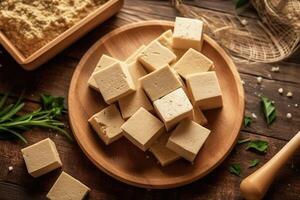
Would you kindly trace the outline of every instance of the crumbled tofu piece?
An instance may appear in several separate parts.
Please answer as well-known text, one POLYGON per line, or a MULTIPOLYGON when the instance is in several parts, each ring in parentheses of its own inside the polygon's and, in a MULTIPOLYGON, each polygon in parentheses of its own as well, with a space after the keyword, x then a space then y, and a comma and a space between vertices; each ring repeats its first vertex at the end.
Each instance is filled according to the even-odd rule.
POLYGON ((125 61, 126 64, 130 64, 137 61, 139 54, 143 51, 146 46, 144 45, 142 45, 142 46, 138 48, 135 52, 128 57, 125 61))
POLYGON ((242 85, 245 85, 245 81, 243 80, 241 80, 242 85))
POLYGON ((10 172, 13 171, 14 167, 13 169, 13 166, 9 166, 8 169, 10 172))
POLYGON ((62 172, 50 190, 47 195, 47 198, 53 200, 82 200, 87 195, 90 190, 90 188, 85 185, 68 174, 64 172, 62 172))
POLYGON ((170 135, 169 133, 163 133, 153 144, 149 149, 159 162, 162 166, 166 166, 170 164, 179 159, 180 159, 180 156, 176 153, 166 147, 167 142, 170 135))
POLYGON ((289 91, 286 95, 288 97, 293 97, 293 93, 289 91))
POLYGON ((202 73, 199 73, 188 76, 187 81, 187 83, 188 89, 191 95, 191 99, 194 106, 199 106, 201 110, 205 110, 218 108, 222 107, 223 103, 222 98, 222 94, 217 77, 215 72, 206 72, 202 73))
POLYGON ((108 145, 120 138, 122 136, 122 132, 121 127, 125 121, 123 119, 117 107, 113 104, 105 108, 91 117, 88 121, 92 126, 93 128, 106 145, 108 145))
MULTIPOLYGON (((175 61, 181 58, 186 51, 186 49, 178 49, 173 47, 173 35, 172 30, 167 30, 169 31, 164 32, 162 35, 157 38, 157 40, 160 44, 164 46, 170 50, 176 55, 177 59, 175 61)), ((175 62, 173 61, 170 65, 174 64, 175 62)))
POLYGON ((176 55, 171 51, 167 48, 160 44, 158 41, 155 40, 149 44, 140 54, 138 58, 138 59, 145 67, 150 72, 161 68, 169 64, 175 60, 176 60, 176 55))
POLYGON ((212 69, 213 67, 213 62, 208 58, 199 52, 191 48, 178 60, 178 61, 173 67, 177 73, 178 72, 183 78, 187 79, 187 76, 197 73, 204 72, 206 72, 212 69))
POLYGON ((294 104, 294 107, 298 107, 298 104, 294 104))
POLYGON ((278 93, 282 94, 283 92, 283 88, 279 88, 278 91, 278 93))
POLYGON ((140 80, 142 87, 148 96, 152 101, 154 101, 177 89, 177 88, 181 87, 181 83, 172 71, 169 66, 165 66, 165 67, 159 69, 141 78, 140 80))
POLYGON ((153 143, 164 131, 164 124, 158 119, 144 108, 140 108, 137 112, 128 119, 121 127, 124 132, 124 136, 140 149, 144 151, 146 151, 153 143))
POLYGON ((128 69, 127 65, 119 62, 100 70, 93 75, 93 76, 100 91, 104 99, 107 104, 111 104, 118 100, 119 99, 129 94, 134 92, 136 87, 135 86, 128 69))
POLYGON ((55 145, 53 141, 51 139, 47 138, 39 142, 27 147, 22 149, 21 151, 29 174, 33 176, 34 177, 38 177, 47 173, 62 166, 62 162, 61 161, 55 145))
POLYGON ((168 132, 172 128, 183 119, 188 117, 192 117, 193 113, 193 107, 185 93, 182 88, 179 88, 174 91, 155 101, 154 102, 154 107, 157 113, 160 118, 164 123, 168 132))
POLYGON ((242 25, 245 26, 249 23, 248 22, 246 19, 242 19, 241 22, 242 25))
POLYGON ((251 114, 252 118, 257 119, 257 115, 254 113, 251 114))
POLYGON ((174 48, 185 49, 193 48, 197 50, 201 51, 203 40, 203 22, 197 19, 192 19, 180 17, 176 17, 173 35, 173 46, 174 48))
POLYGON ((288 119, 292 118, 292 114, 291 113, 287 113, 286 116, 288 119))
POLYGON ((102 68, 102 69, 118 62, 119 62, 118 60, 104 54, 100 59, 95 68, 91 76, 88 81, 88 85, 92 88, 98 91, 99 90, 97 85, 93 77, 94 74, 102 68))
POLYGON ((262 83, 262 77, 257 77, 257 82, 258 84, 262 83))
POLYGON ((273 72, 279 72, 280 71, 280 67, 272 67, 271 70, 273 72))
POLYGON ((186 119, 181 122, 180 123, 172 133, 168 140, 167 145, 168 148, 175 152, 182 157, 190 161, 191 162, 193 162, 201 148, 210 134, 210 130, 209 130, 202 126, 190 120, 186 119))

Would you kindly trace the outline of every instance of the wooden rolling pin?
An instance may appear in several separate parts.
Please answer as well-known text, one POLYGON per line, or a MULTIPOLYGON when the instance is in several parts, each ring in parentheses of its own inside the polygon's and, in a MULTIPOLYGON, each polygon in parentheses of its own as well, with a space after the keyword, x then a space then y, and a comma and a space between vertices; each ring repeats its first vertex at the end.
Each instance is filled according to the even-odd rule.
POLYGON ((263 166, 252 174, 243 180, 240 185, 240 189, 244 198, 248 200, 257 200, 262 199, 280 169, 299 148, 300 150, 300 130, 277 154, 263 166))

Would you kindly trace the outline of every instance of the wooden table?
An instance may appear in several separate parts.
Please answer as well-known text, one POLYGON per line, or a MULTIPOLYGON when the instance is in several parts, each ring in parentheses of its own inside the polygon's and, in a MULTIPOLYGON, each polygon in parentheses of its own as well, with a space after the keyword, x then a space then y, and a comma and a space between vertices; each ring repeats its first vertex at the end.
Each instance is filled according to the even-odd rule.
MULTIPOLYGON (((62 136, 56 133, 45 130, 37 129, 24 133, 30 145, 47 137, 54 139, 64 165, 63 170, 87 184, 92 190, 88 199, 242 199, 239 189, 239 185, 242 179, 257 169, 248 167, 250 160, 257 158, 261 160, 261 165, 271 158, 300 128, 300 108, 293 107, 296 103, 300 105, 300 52, 298 51, 294 56, 285 61, 273 64, 257 64, 253 65, 237 64, 241 77, 245 81, 246 105, 246 114, 256 113, 258 119, 248 128, 243 128, 240 132, 240 138, 259 138, 269 142, 270 147, 266 155, 259 155, 245 150, 246 145, 238 145, 221 165, 210 174, 202 179, 183 187, 167 190, 147 190, 134 187, 124 184, 108 176, 93 165, 83 153, 76 143, 70 143, 62 136), (258 95, 262 93, 276 102, 277 112, 277 120, 271 126, 267 126, 262 114, 258 95), (243 168, 241 178, 228 173, 228 167, 234 163, 240 163, 243 168), (289 98, 284 95, 280 96, 277 91, 281 86, 285 92, 290 90, 294 94, 293 98, 289 98), (271 72, 271 66, 280 66, 280 73, 271 72), (263 77, 263 82, 260 87, 255 79, 259 76, 263 77), (292 119, 287 119, 286 112, 292 112, 292 119)), ((11 98, 16 98, 22 89, 26 88, 26 99, 28 111, 38 107, 39 94, 46 93, 67 97, 69 85, 73 72, 81 57, 94 42, 110 31, 125 24, 141 20, 156 19, 173 20, 179 13, 172 7, 168 1, 132 0, 127 0, 124 7, 119 14, 98 27, 83 38, 37 70, 32 72, 27 72, 21 69, 3 49, 0 55, 0 92, 11 92, 11 98)), ((0 141, 0 199, 43 199, 61 171, 55 171, 36 179, 32 178, 27 172, 20 150, 24 146, 21 142, 0 141), (7 171, 9 166, 15 167, 12 172, 7 171)), ((280 172, 265 199, 300 199, 300 151, 280 172)), ((234 6, 231 0, 226 1, 222 0, 200 0, 196 2, 198 6, 217 12, 235 13, 234 6)), ((245 12, 245 18, 253 17, 253 13, 245 12)))

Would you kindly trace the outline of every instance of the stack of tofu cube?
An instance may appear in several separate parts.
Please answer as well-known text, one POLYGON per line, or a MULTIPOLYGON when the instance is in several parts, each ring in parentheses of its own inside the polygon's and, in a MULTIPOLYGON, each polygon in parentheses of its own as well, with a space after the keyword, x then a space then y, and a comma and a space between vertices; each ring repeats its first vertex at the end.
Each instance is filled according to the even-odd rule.
POLYGON ((143 45, 124 61, 120 61, 103 54, 88 82, 90 87, 101 93, 104 100, 109 106, 92 116, 89 121, 92 126, 106 145, 108 145, 123 136, 144 152, 149 150, 158 160, 161 165, 165 166, 181 158, 193 162, 201 148, 210 134, 210 130, 204 127, 208 122, 201 110, 217 109, 222 107, 222 94, 214 68, 214 63, 201 52, 203 40, 203 22, 199 20, 177 17, 175 23, 174 31, 168 30, 147 45, 143 45))

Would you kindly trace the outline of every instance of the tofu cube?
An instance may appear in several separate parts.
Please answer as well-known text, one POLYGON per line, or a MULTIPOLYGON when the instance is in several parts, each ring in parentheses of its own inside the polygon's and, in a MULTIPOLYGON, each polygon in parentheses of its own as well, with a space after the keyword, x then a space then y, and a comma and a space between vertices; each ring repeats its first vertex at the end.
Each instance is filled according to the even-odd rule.
POLYGON ((53 141, 48 138, 43 140, 25 148, 21 149, 22 154, 29 174, 34 177, 38 177, 47 173, 62 166, 62 162, 61 161, 55 145, 53 141))
POLYGON ((88 120, 90 124, 91 124, 93 128, 106 145, 108 145, 120 138, 122 136, 122 132, 121 127, 125 121, 123 119, 118 109, 117 109, 116 105, 113 104, 105 108, 96 114, 94 115, 88 120))
POLYGON ((201 51, 203 40, 203 22, 197 19, 193 19, 180 17, 176 17, 173 35, 173 46, 174 48, 185 49, 193 48, 197 50, 201 51))
POLYGON ((187 77, 188 76, 197 73, 206 72, 212 69, 213 67, 213 62, 205 56, 199 52, 191 48, 177 61, 177 62, 173 67, 177 73, 179 73, 185 80, 187 77))
POLYGON ((126 119, 130 117, 141 107, 145 108, 146 110, 151 111, 153 110, 153 107, 150 101, 145 93, 141 87, 141 85, 139 81, 139 79, 147 74, 142 65, 137 61, 130 63, 129 66, 129 71, 132 77, 134 83, 136 87, 136 92, 133 93, 126 96, 122 98, 118 101, 121 112, 123 119, 126 119))
POLYGON ((163 133, 154 143, 149 149, 150 151, 156 158, 162 166, 166 166, 170 164, 179 159, 180 159, 180 156, 176 153, 166 147, 167 142, 170 135, 169 133, 163 133))
POLYGON ((95 80, 94 81, 93 75, 102 68, 104 68, 116 63, 119 62, 118 60, 104 54, 105 55, 102 55, 93 72, 91 76, 88 81, 88 85, 92 88, 98 91, 99 91, 98 87, 95 80))
MULTIPOLYGON (((179 49, 173 48, 173 35, 172 30, 169 30, 165 32, 157 38, 157 41, 162 45, 172 51, 176 56, 177 57, 175 61, 179 59, 183 56, 186 51, 185 49, 179 49)), ((175 63, 174 61, 169 65, 173 65, 175 63)))
POLYGON ((211 131, 202 126, 192 121, 192 120, 187 119, 180 122, 180 123, 172 133, 168 140, 167 144, 166 146, 170 149, 175 152, 182 157, 191 162, 193 162, 197 155, 199 151, 208 137, 211 131))
POLYGON ((90 188, 89 188, 85 185, 68 174, 64 172, 62 172, 50 190, 47 195, 47 198, 51 200, 82 200, 87 195, 90 190, 90 188))
POLYGON ((129 140, 135 145, 143 151, 146 151, 153 143, 164 131, 164 124, 158 119, 144 108, 140 108, 137 112, 128 119, 121 127, 124 132, 124 136, 129 140))
POLYGON ((100 91, 104 99, 107 104, 111 104, 118 100, 119 99, 135 91, 135 87, 127 66, 126 64, 119 62, 102 69, 101 69, 93 75, 93 76, 100 91))
POLYGON ((192 75, 187 78, 187 83, 188 89, 190 92, 192 101, 195 106, 199 106, 201 110, 205 110, 218 108, 222 107, 222 95, 218 80, 215 72, 203 72, 205 73, 200 73, 192 75))
POLYGON ((152 101, 154 101, 177 89, 177 88, 181 87, 181 83, 176 76, 172 71, 169 66, 165 66, 165 67, 159 69, 141 78, 140 80, 142 87, 148 96, 152 101))
POLYGON ((174 91, 155 101, 154 102, 154 107, 157 113, 160 118, 164 123, 168 131, 172 129, 175 125, 183 119, 192 116, 193 108, 193 107, 183 89, 179 88, 174 91))
POLYGON ((176 55, 171 51, 167 48, 161 45, 158 41, 155 40, 149 44, 141 53, 138 58, 138 59, 145 67, 149 72, 159 69, 169 64, 173 61, 176 60, 176 55))
POLYGON ((142 45, 142 46, 138 48, 135 52, 128 57, 125 61, 126 64, 130 64, 137 61, 139 54, 143 51, 146 46, 144 45, 142 45))
POLYGON ((207 125, 208 122, 207 119, 203 113, 200 108, 196 107, 193 107, 193 113, 191 117, 188 119, 190 119, 202 126, 207 125))

